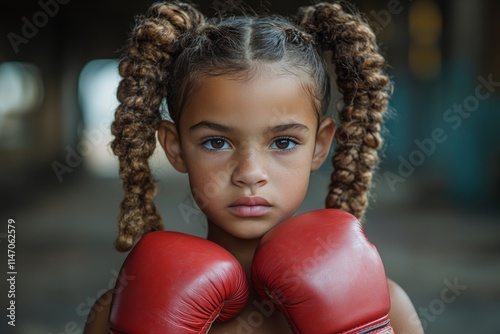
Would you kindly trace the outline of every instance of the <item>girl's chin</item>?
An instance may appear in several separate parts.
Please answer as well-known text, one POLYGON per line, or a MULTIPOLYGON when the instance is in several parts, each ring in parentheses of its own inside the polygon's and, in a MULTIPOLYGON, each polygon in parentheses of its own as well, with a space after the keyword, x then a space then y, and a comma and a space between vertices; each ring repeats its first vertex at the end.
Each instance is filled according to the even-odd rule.
POLYGON ((266 222, 253 220, 239 219, 235 225, 234 222, 225 226, 220 224, 209 223, 209 226, 214 224, 218 228, 224 230, 228 234, 235 238, 246 240, 260 239, 270 230, 278 223, 272 222, 266 222))
POLYGON ((240 229, 236 231, 231 229, 230 230, 226 230, 227 233, 236 238, 244 240, 250 240, 259 239, 263 237, 272 227, 267 227, 265 228, 258 228, 244 229, 240 229))

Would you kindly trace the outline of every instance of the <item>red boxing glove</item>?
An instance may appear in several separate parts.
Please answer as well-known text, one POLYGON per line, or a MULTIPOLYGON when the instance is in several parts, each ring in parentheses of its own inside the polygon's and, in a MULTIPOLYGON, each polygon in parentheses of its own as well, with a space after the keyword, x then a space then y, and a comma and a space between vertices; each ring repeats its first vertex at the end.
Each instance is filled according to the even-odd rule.
POLYGON ((214 321, 226 321, 238 314, 243 308, 248 298, 248 283, 244 270, 236 259, 222 247, 212 242, 198 237, 175 232, 151 232, 144 236, 131 251, 121 268, 114 292, 110 315, 110 333, 140 334, 145 333, 207 333, 214 321))
POLYGON ((393 333, 389 321, 390 299, 383 265, 375 246, 368 241, 358 220, 349 213, 334 209, 323 209, 295 216, 272 229, 262 239, 255 253, 252 266, 252 278, 254 287, 260 298, 274 301, 286 317, 294 333, 309 334, 323 333, 327 334, 340 333, 346 334, 361 333, 393 333))

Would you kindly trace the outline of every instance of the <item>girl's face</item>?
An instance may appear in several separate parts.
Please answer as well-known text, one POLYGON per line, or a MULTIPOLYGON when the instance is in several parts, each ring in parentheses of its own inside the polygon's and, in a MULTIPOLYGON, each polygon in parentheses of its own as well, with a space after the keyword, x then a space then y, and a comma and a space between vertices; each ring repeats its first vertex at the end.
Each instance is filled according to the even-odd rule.
POLYGON ((206 215, 210 224, 214 224, 226 232, 238 238, 249 239, 259 238, 275 225, 292 216, 302 203, 308 187, 310 173, 320 167, 328 154, 335 127, 332 119, 328 118, 318 123, 318 116, 313 106, 312 101, 297 76, 275 74, 270 70, 250 80, 238 80, 230 76, 213 76, 204 77, 197 89, 190 93, 189 98, 181 114, 178 129, 171 122, 163 122, 159 132, 159 138, 169 160, 178 171, 188 173, 192 193, 199 206, 206 215))

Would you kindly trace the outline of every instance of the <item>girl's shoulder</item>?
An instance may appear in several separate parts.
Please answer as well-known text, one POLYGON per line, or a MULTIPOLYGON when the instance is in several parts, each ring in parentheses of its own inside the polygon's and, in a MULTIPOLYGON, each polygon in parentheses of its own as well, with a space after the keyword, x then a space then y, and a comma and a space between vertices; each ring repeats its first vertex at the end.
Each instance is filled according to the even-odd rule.
POLYGON ((109 318, 113 294, 112 290, 108 290, 102 295, 97 299, 89 313, 85 326, 83 334, 109 334, 109 318))
POLYGON ((420 334, 424 333, 420 319, 408 295, 402 287, 392 280, 387 278, 391 304, 391 308, 389 313, 389 317, 393 328, 396 333, 420 334))

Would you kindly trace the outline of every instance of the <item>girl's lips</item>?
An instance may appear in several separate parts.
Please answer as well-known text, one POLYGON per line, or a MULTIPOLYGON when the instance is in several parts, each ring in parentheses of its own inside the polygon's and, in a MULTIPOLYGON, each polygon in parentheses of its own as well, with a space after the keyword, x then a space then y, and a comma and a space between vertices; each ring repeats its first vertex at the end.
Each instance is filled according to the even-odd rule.
POLYGON ((242 217, 257 217, 265 215, 271 208, 270 206, 263 206, 259 205, 251 206, 243 205, 240 205, 236 206, 230 206, 229 209, 231 212, 237 216, 242 217))
POLYGON ((229 205, 230 207, 243 205, 244 206, 270 206, 269 202, 263 198, 258 196, 243 196, 238 198, 233 202, 229 205))
POLYGON ((229 205, 229 210, 237 216, 242 217, 258 217, 266 214, 271 208, 270 203, 262 197, 254 196, 252 197, 244 196, 237 199, 229 205))

